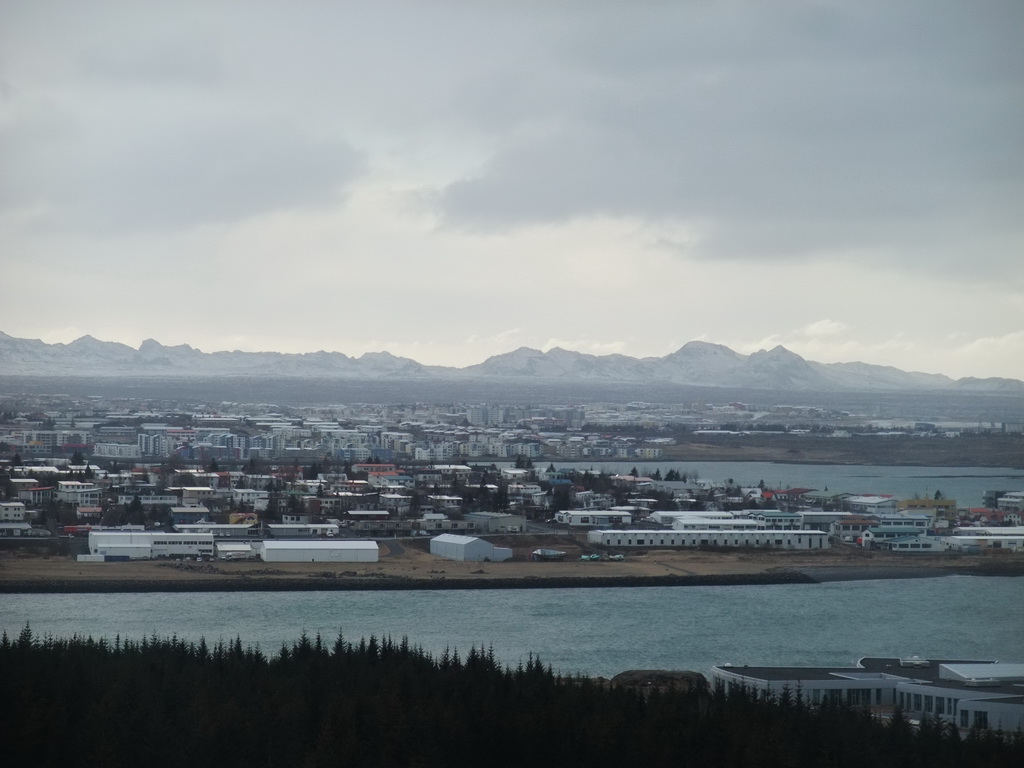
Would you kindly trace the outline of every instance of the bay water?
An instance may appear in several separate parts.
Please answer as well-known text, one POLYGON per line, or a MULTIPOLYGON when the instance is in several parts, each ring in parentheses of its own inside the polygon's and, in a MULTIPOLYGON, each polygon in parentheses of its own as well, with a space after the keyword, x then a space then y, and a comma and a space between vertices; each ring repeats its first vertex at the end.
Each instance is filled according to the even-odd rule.
POLYGON ((1024 577, 954 576, 791 585, 451 591, 134 593, 128 594, 0 594, 0 629, 15 637, 28 622, 36 635, 134 638, 155 636, 228 641, 238 637, 270 654, 297 639, 302 631, 333 643, 340 630, 351 640, 371 636, 408 637, 411 643, 439 656, 446 648, 464 654, 471 647, 491 648, 501 663, 514 667, 532 654, 562 673, 610 676, 627 669, 689 669, 706 673, 712 665, 853 665, 861 656, 908 656, 1024 661, 1024 577))
MULTIPOLYGON (((739 486, 753 487, 763 480, 768 487, 779 489, 802 487, 833 493, 872 494, 889 494, 901 499, 933 497, 938 490, 943 498, 956 500, 961 507, 981 507, 986 490, 1024 490, 1024 469, 1008 467, 962 467, 814 464, 797 464, 773 462, 646 462, 641 459, 599 462, 582 461, 567 463, 554 461, 556 469, 568 468, 585 471, 625 474, 635 467, 644 476, 659 470, 663 476, 672 468, 689 477, 721 483, 731 479, 739 486)), ((549 465, 542 461, 538 468, 545 468, 549 465)))

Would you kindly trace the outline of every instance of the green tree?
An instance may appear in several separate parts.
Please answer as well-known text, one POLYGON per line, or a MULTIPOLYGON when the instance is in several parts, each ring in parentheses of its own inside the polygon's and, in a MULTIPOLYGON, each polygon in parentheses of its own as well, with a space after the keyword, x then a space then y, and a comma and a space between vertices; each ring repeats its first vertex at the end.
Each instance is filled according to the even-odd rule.
POLYGON ((145 511, 139 494, 135 494, 132 499, 127 508, 128 523, 135 525, 144 524, 145 520, 145 511))

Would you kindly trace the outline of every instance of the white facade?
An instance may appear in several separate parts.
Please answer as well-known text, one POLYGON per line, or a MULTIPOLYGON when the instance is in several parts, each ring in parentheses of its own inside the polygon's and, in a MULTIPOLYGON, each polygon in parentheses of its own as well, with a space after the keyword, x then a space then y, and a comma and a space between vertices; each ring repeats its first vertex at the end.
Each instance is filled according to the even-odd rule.
POLYGON ((994 550, 1024 551, 1024 533, 1012 534, 995 534, 1000 528, 990 529, 961 529, 953 536, 943 537, 943 541, 947 549, 958 551, 994 550))
POLYGON ((331 523, 320 524, 306 523, 282 523, 280 524, 267 524, 266 528, 274 538, 308 537, 321 536, 333 537, 339 535, 341 526, 331 523))
POLYGON ((167 533, 152 531, 111 531, 101 530, 89 532, 89 546, 90 554, 108 556, 125 556, 131 559, 147 559, 159 557, 182 557, 203 556, 212 557, 214 553, 214 536, 208 533, 167 533))
POLYGON ((946 549, 941 537, 921 535, 886 540, 881 543, 881 548, 901 553, 933 553, 946 549))
POLYGON ((251 524, 230 524, 197 523, 193 524, 178 524, 173 526, 178 533, 210 533, 216 538, 231 538, 242 539, 260 536, 261 532, 259 526, 251 524))
POLYGON ((115 458, 134 459, 141 458, 142 454, 140 447, 136 444, 104 443, 97 443, 93 445, 92 454, 93 458, 115 458))
POLYGON ((0 505, 0 522, 24 522, 26 517, 26 508, 24 502, 2 502, 0 505))
POLYGON ((483 539, 453 534, 443 534, 430 539, 430 554, 438 556, 453 560, 477 562, 489 561, 499 562, 511 559, 512 555, 512 549, 496 547, 483 539))
POLYGON ((1024 511, 1024 491, 1013 491, 1005 494, 996 500, 997 509, 1008 511, 1024 511))
POLYGON ((794 695, 798 690, 805 701, 813 706, 830 699, 864 707, 899 707, 913 721, 927 716, 948 722, 962 729, 976 727, 1009 733, 1024 727, 1024 699, 1018 690, 1024 679, 1024 664, 983 661, 930 660, 911 657, 902 659, 872 658, 861 659, 856 668, 715 666, 712 670, 712 682, 728 687, 739 686, 755 692, 765 691, 778 695, 787 690, 794 695))
POLYGON ((476 529, 483 533, 496 533, 519 532, 524 531, 526 526, 526 520, 525 516, 505 513, 479 512, 465 513, 465 519, 476 523, 476 529))
POLYGON ((99 506, 101 499, 101 489, 93 483, 74 481, 58 481, 56 496, 57 500, 63 502, 77 506, 99 506))
POLYGON ((716 510, 706 510, 692 511, 656 511, 651 513, 649 517, 653 521, 663 525, 669 525, 674 527, 674 520, 699 518, 697 519, 730 520, 738 519, 731 512, 716 510))
POLYGON ((829 549, 830 545, 828 534, 820 531, 774 530, 761 529, 752 531, 736 530, 595 530, 588 532, 588 543, 614 547, 734 547, 796 550, 829 549))
POLYGON ((570 510, 557 513, 555 517, 558 522, 572 526, 592 526, 627 525, 632 524, 633 516, 629 511, 617 511, 613 509, 606 510, 570 510))
POLYGON ((256 546, 264 562, 365 562, 374 563, 379 561, 379 549, 376 541, 264 541, 256 546))
POLYGON ((672 522, 672 529, 681 531, 690 530, 727 530, 731 531, 763 529, 760 523, 756 520, 732 518, 723 519, 696 517, 675 517, 672 522))

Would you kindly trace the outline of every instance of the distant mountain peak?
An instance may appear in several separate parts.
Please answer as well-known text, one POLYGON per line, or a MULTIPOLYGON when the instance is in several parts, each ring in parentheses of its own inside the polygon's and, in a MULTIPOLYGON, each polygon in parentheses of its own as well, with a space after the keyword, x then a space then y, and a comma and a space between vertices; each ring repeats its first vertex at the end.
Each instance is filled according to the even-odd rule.
POLYGON ((461 368, 432 367, 385 351, 365 353, 355 359, 339 352, 321 351, 303 354, 241 351, 204 353, 186 344, 167 346, 148 338, 136 349, 120 343, 101 341, 88 334, 68 344, 47 344, 39 340, 19 339, 0 332, 0 375, 117 376, 226 376, 249 375, 285 378, 391 380, 431 378, 445 380, 489 379, 564 382, 603 382, 804 391, 949 391, 1018 396, 1024 393, 1024 382, 1011 379, 986 379, 966 378, 955 381, 943 375, 908 372, 892 367, 855 362, 822 364, 810 361, 781 345, 746 356, 720 344, 695 339, 664 357, 636 358, 621 354, 596 355, 558 347, 545 351, 525 346, 489 357, 481 363, 461 368))

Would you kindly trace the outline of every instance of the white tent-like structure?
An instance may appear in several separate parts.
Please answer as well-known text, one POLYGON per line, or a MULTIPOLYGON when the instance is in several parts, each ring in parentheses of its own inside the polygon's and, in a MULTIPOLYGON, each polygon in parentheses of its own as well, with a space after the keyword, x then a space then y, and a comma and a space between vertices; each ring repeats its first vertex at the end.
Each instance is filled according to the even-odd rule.
POLYGON ((336 541, 304 540, 269 540, 259 543, 260 556, 266 562, 379 562, 379 549, 376 541, 336 541))
POLYGON ((453 560, 476 562, 488 561, 499 562, 511 559, 513 550, 506 548, 496 547, 491 543, 479 538, 452 534, 443 534, 430 539, 430 554, 453 560))

